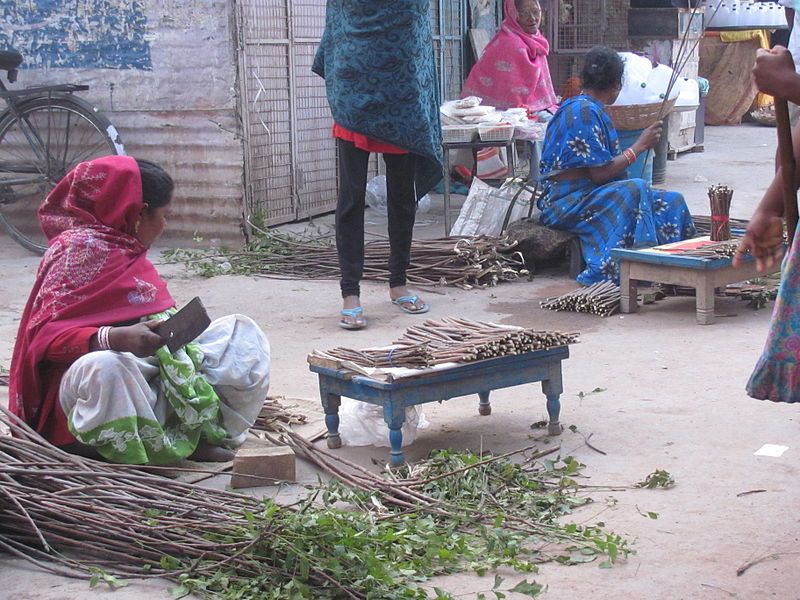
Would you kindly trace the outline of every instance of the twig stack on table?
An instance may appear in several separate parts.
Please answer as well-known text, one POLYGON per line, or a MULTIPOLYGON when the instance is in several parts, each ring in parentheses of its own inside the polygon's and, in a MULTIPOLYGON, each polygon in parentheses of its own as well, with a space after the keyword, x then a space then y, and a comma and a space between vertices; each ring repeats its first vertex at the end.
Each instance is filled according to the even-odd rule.
POLYGON ((560 435, 560 396, 563 390, 561 362, 569 357, 568 345, 577 341, 577 334, 542 331, 455 318, 446 318, 438 321, 430 320, 410 328, 392 346, 356 350, 338 347, 326 352, 314 351, 307 357, 311 371, 318 374, 321 400, 326 416, 329 448, 339 448, 342 444, 339 432, 339 409, 342 396, 383 407, 383 416, 388 428, 392 466, 403 465, 402 430, 408 407, 476 394, 480 397, 479 414, 485 416, 491 414, 490 394, 493 390, 542 381, 542 390, 547 399, 550 435, 560 435))
POLYGON ((730 206, 734 190, 726 186, 719 185, 709 187, 708 194, 710 202, 711 216, 711 226, 710 239, 713 241, 726 241, 731 239, 730 206))
MULTIPOLYGON (((544 349, 562 346, 577 342, 577 334, 535 330, 457 318, 449 317, 441 320, 426 320, 423 324, 409 327, 404 334, 389 347, 357 350, 339 347, 319 354, 364 367, 373 368, 402 368, 415 369, 450 363, 463 363, 505 356, 513 356, 544 349)), ((313 353, 309 360, 313 361, 313 353)))

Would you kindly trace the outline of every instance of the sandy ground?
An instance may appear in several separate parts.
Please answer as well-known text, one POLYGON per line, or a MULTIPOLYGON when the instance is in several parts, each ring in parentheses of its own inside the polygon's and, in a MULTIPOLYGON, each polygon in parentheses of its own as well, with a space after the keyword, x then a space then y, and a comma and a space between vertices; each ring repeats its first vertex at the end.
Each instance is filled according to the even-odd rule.
MULTIPOLYGON (((769 310, 754 311, 731 299, 718 302, 718 323, 707 327, 696 326, 692 298, 670 299, 644 307, 638 315, 603 318, 541 311, 539 299, 575 288, 563 273, 544 273, 531 282, 521 282, 478 291, 449 290, 427 296, 433 317, 456 315, 536 327, 581 331, 582 341, 565 364, 562 424, 577 426, 578 434, 567 429, 561 437, 562 453, 571 454, 587 465, 585 474, 593 485, 632 485, 657 468, 669 470, 678 484, 669 491, 598 492, 594 504, 574 515, 576 522, 602 521, 631 540, 637 554, 607 571, 592 564, 576 567, 545 565, 535 579, 548 585, 547 599, 767 599, 800 599, 799 521, 792 508, 800 499, 797 482, 798 429, 795 408, 749 400, 742 389, 763 345, 769 321, 769 310), (781 458, 758 457, 753 454, 766 442, 790 447, 781 458), (736 569, 751 560, 773 553, 790 553, 754 566, 739 577, 736 569), (604 456, 585 446, 583 436, 588 434, 604 456), (599 387, 606 390, 581 399, 579 395, 599 387), (644 517, 639 512, 658 512, 657 521, 644 517), (758 489, 766 492, 742 496, 737 494, 758 489)), ((337 327, 338 291, 335 282, 282 281, 242 277, 198 278, 171 264, 162 269, 179 304, 199 294, 213 316, 239 311, 253 316, 269 334, 273 351, 272 394, 317 399, 316 381, 304 361, 309 350, 344 344, 363 346, 386 342, 417 319, 392 307, 382 286, 365 284, 362 297, 371 326, 360 333, 346 332, 337 327)), ((747 126, 707 129, 706 153, 684 155, 669 164, 667 187, 684 192, 693 212, 708 214, 705 190, 710 183, 723 182, 735 187, 733 216, 748 217, 771 176, 775 130, 747 126)), ((462 398, 424 407, 431 424, 405 452, 409 461, 424 457, 432 448, 447 447, 509 451, 530 443, 530 424, 546 417, 544 398, 536 385, 498 391, 492 395, 494 412, 489 418, 477 416, 477 398, 462 398)), ((120 600, 169 597, 166 582, 137 583, 113 593, 33 570, 17 560, 0 557, 0 598, 57 600, 110 597, 120 600)), ((0 365, 8 366, 19 317, 38 261, 0 235, 0 365)), ((466 599, 492 587, 491 579, 464 574, 441 579, 437 584, 466 599)), ((440 203, 435 201, 433 210, 419 219, 418 236, 440 235, 442 225, 440 203)), ((386 459, 386 448, 341 449, 341 453, 366 465, 374 457, 386 459)), ((300 480, 313 481, 315 474, 308 467, 300 468, 300 480)), ((385 221, 370 215, 371 227, 379 230, 385 221)), ((0 388, 0 399, 5 403, 7 388, 0 388)))

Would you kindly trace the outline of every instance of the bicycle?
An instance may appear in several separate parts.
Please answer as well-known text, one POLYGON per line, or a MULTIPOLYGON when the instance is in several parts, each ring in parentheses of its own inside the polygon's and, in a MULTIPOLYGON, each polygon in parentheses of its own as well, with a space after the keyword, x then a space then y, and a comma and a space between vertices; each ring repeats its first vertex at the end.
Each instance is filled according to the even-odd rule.
MULTIPOLYGON (((8 89, 0 78, 0 95, 7 107, 0 115, 0 226, 17 242, 29 250, 41 254, 47 249, 47 241, 39 226, 36 212, 50 190, 78 163, 111 154, 124 154, 124 146, 111 122, 89 103, 72 94, 90 89, 88 85, 68 84, 35 86, 16 90, 8 89)), ((0 72, 5 71, 9 83, 15 83, 23 58, 20 53, 12 49, 0 52, 0 72)))

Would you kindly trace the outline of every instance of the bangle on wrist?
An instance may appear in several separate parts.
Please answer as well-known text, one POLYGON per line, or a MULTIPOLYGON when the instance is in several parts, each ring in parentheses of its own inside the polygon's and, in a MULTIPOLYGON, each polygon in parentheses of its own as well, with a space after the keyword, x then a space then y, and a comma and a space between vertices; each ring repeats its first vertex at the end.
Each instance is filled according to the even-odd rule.
POLYGON ((112 326, 103 326, 98 329, 97 338, 99 346, 101 350, 111 350, 109 339, 109 334, 112 326))
POLYGON ((633 164, 637 158, 637 154, 632 148, 628 148, 624 150, 623 154, 629 166, 633 164))

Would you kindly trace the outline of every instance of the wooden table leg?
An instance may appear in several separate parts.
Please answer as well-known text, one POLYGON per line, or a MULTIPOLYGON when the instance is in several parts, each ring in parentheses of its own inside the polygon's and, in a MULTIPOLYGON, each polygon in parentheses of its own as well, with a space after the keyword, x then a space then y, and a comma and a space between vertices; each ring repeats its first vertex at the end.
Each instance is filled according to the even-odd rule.
POLYGON ((563 432, 559 421, 560 415, 560 396, 563 391, 561 364, 560 360, 557 364, 549 366, 550 374, 549 379, 542 381, 542 389, 547 398, 547 408, 549 419, 548 430, 548 434, 552 436, 559 435, 563 432))
POLYGON ((492 410, 489 398, 490 392, 479 392, 480 403, 479 404, 479 414, 482 416, 487 416, 491 415, 492 410))
POLYGON ((702 325, 708 325, 714 323, 715 295, 715 287, 713 278, 709 275, 703 274, 703 278, 697 283, 696 290, 696 318, 698 323, 702 325))
POLYGON ((620 308, 621 312, 627 314, 637 312, 638 308, 637 297, 637 281, 631 278, 631 261, 622 260, 620 263, 620 275, 621 295, 620 308))
POLYGON ((328 392, 321 378, 320 379, 320 387, 321 399, 325 415, 325 423, 328 431, 327 438, 327 446, 331 449, 337 449, 341 447, 342 443, 339 431, 340 420, 339 415, 339 409, 341 402, 341 396, 328 392))
POLYGON ((405 403, 388 400, 384 406, 384 419, 389 429, 389 440, 391 448, 390 467, 398 467, 403 465, 405 461, 402 446, 402 442, 403 436, 402 431, 402 427, 405 421, 405 403))

